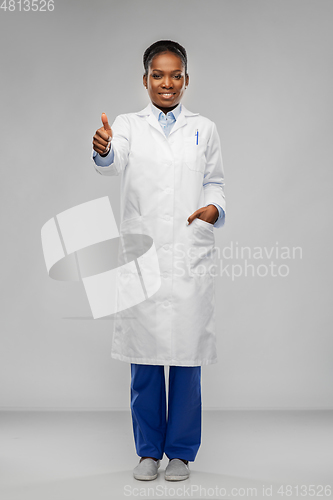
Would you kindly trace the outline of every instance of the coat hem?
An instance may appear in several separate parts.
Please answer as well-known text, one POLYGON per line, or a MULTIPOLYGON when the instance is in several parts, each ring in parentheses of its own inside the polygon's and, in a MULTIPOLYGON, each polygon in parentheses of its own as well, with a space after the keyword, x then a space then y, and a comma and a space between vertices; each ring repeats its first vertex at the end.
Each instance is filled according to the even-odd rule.
POLYGON ((154 359, 142 358, 136 358, 123 355, 111 352, 111 357, 118 360, 130 363, 139 364, 155 365, 178 366, 201 366, 205 365, 214 364, 218 362, 218 358, 206 359, 194 361, 185 360, 179 361, 172 359, 158 360, 154 359))

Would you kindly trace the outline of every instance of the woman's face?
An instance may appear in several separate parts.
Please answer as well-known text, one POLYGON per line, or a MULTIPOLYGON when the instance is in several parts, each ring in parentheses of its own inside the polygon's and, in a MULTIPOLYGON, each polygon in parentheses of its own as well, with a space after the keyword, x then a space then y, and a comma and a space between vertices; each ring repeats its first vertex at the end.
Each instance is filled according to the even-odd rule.
POLYGON ((155 56, 151 62, 148 72, 148 76, 144 75, 143 78, 143 82, 148 91, 149 96, 153 104, 160 109, 165 112, 169 111, 177 106, 181 100, 185 89, 189 82, 189 77, 185 73, 183 64, 181 58, 171 52, 165 52, 155 56))

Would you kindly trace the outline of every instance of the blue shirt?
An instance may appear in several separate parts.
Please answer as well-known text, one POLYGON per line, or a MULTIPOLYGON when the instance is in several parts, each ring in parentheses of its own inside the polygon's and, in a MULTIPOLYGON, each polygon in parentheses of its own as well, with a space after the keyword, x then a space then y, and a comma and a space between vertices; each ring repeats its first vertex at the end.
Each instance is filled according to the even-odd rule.
POLYGON ((181 112, 181 103, 178 104, 177 107, 170 111, 166 114, 163 112, 152 103, 151 102, 151 106, 153 113, 156 117, 159 122, 162 129, 167 138, 170 133, 172 128, 175 123, 181 112))
MULTIPOLYGON (((151 106, 153 114, 155 115, 166 137, 170 134, 172 128, 175 123, 181 112, 181 102, 171 111, 165 114, 151 102, 151 106)), ((102 167, 111 165, 114 160, 114 153, 111 141, 111 146, 108 155, 102 158, 96 151, 93 151, 93 158, 97 166, 102 166, 102 167)), ((215 203, 211 203, 218 209, 219 214, 219 218, 225 215, 223 209, 219 205, 215 203)))

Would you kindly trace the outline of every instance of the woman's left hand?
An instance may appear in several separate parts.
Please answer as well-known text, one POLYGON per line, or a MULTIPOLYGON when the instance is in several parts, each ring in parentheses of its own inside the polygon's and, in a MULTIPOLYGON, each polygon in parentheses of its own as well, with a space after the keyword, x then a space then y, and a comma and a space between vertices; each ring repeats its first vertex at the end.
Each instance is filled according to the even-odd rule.
POLYGON ((213 224, 215 223, 219 215, 219 211, 215 205, 208 205, 197 210, 190 216, 189 216, 187 220, 190 225, 196 217, 210 223, 213 224))

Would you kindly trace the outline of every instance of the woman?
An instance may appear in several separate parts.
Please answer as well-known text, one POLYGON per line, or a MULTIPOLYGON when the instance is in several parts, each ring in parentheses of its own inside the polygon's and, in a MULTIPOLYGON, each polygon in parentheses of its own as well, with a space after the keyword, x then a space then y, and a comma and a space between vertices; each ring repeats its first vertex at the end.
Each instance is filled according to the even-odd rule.
POLYGON ((141 112, 118 115, 110 128, 106 114, 102 114, 103 127, 97 130, 93 138, 93 157, 95 170, 102 175, 121 175, 121 215, 120 234, 145 234, 153 237, 161 275, 161 286, 154 295, 117 316, 115 323, 111 357, 131 363, 131 409, 136 451, 141 460, 133 472, 135 479, 148 480, 156 479, 163 453, 170 459, 164 475, 167 480, 182 480, 190 477, 189 461, 194 461, 201 442, 201 366, 217 362, 216 352, 214 287, 215 263, 214 228, 224 226, 225 218, 224 178, 219 137, 214 123, 207 118, 187 110, 180 102, 189 83, 186 50, 176 42, 162 39, 148 47, 143 56, 144 69, 143 82, 151 102, 141 112), (169 391, 167 416, 164 366, 169 366, 169 391))

